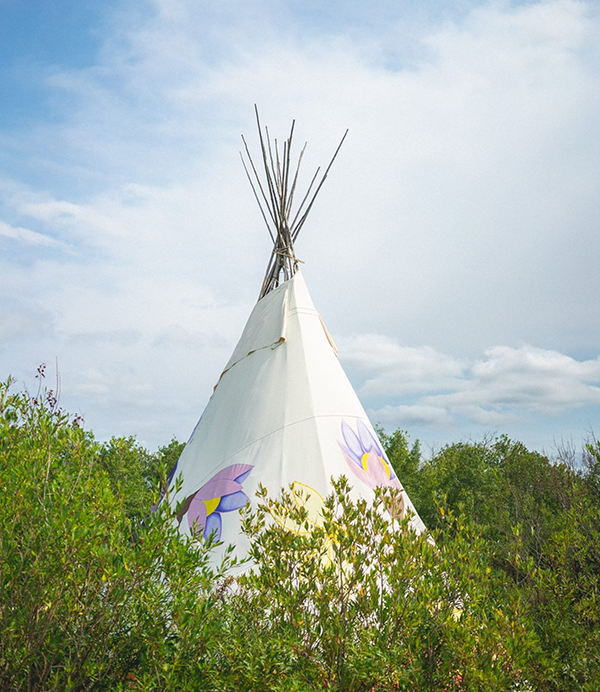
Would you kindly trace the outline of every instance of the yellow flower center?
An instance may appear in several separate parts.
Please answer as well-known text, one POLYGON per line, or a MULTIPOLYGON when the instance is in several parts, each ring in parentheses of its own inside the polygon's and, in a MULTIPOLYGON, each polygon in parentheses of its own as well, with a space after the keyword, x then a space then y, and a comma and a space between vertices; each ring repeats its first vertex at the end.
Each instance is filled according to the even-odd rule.
POLYGON ((208 516, 213 513, 216 509, 219 503, 221 498, 217 497, 218 498, 213 498, 209 500, 205 500, 204 503, 206 507, 207 512, 207 516, 208 516))
POLYGON ((388 479, 391 477, 391 472, 389 464, 380 456, 378 456, 374 450, 370 450, 372 451, 364 453, 361 459, 361 463, 363 468, 367 473, 369 472, 368 465, 368 457, 372 454, 380 460, 383 465, 387 475, 388 479))

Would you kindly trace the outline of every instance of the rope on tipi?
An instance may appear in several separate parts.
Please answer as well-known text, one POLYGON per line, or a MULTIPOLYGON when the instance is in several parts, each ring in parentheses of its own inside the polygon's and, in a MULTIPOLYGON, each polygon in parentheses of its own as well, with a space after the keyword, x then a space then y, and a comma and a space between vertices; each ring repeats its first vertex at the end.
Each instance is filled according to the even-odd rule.
POLYGON ((244 158, 244 154, 240 152, 243 166, 264 220, 274 245, 260 293, 259 299, 294 275, 300 262, 294 253, 294 244, 336 157, 346 137, 348 130, 344 134, 327 168, 319 179, 320 167, 316 171, 300 204, 294 209, 294 200, 300 167, 306 147, 305 142, 294 168, 291 159, 291 152, 295 121, 292 121, 289 137, 284 141, 281 153, 277 139, 273 139, 273 146, 267 127, 262 131, 257 106, 255 111, 264 171, 264 178, 259 175, 243 134, 242 138, 249 167, 244 158))

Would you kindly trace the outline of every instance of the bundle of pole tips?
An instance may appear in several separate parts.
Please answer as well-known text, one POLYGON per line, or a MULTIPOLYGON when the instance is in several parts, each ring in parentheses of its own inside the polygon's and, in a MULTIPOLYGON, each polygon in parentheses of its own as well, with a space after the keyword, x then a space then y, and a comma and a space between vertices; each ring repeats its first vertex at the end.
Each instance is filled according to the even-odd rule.
POLYGON ((281 152, 277 139, 271 140, 267 126, 262 130, 258 110, 255 104, 255 111, 263 164, 263 176, 260 175, 250 153, 246 140, 242 135, 248 166, 242 152, 240 154, 244 168, 273 243, 273 249, 261 289, 259 299, 294 275, 300 261, 295 255, 294 244, 304 223, 348 133, 347 129, 324 173, 320 176, 321 168, 317 168, 299 205, 293 207, 301 163, 306 147, 305 143, 294 166, 291 154, 295 120, 292 122, 289 137, 285 140, 281 152))

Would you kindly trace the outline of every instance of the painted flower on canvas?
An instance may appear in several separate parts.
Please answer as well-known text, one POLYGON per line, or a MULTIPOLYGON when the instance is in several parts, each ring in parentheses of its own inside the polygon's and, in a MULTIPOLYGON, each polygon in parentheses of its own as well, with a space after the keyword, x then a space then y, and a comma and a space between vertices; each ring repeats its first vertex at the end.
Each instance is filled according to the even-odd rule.
POLYGON ((212 535, 215 540, 220 540, 222 531, 222 514, 240 509, 250 500, 243 490, 243 483, 254 466, 243 464, 234 464, 219 471, 206 483, 198 490, 187 498, 183 504, 178 514, 178 519, 180 523, 186 514, 189 527, 197 536, 202 536, 207 539, 212 535))
POLYGON ((325 500, 314 488, 298 481, 294 481, 291 487, 291 492, 296 508, 302 508, 306 510, 306 522, 307 526, 302 525, 291 518, 287 512, 282 512, 275 509, 270 510, 272 516, 282 527, 298 535, 309 535, 311 527, 323 527, 323 520, 322 511, 325 506, 325 500))
MULTIPOLYGON (((356 431, 346 422, 342 421, 342 430, 343 442, 338 442, 347 463, 354 474, 366 485, 372 489, 379 487, 390 487, 399 491, 403 489, 387 457, 375 435, 369 429, 360 418, 357 422, 356 431)), ((404 512, 404 501, 401 495, 394 508, 389 511, 394 516, 401 516, 404 512)))
MULTIPOLYGON (((272 508, 270 512, 272 517, 286 530, 298 535, 309 535, 313 527, 325 528, 322 512, 326 505, 325 500, 313 487, 295 480, 291 486, 291 494, 296 508, 306 510, 306 517, 305 522, 301 523, 292 518, 287 510, 281 506, 272 508)), ((325 539, 322 561, 324 566, 330 564, 333 558, 333 545, 331 535, 325 539)))

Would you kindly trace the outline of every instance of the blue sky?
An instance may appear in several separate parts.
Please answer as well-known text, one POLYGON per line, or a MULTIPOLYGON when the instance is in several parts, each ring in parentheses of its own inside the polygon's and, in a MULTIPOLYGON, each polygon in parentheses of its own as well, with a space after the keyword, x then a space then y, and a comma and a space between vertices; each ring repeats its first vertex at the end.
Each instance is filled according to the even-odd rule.
POLYGON ((427 446, 503 431, 537 448, 551 451, 562 439, 579 443, 600 426, 600 283, 597 279, 600 160, 600 65, 597 3, 572 0, 532 2, 323 2, 156 0, 145 2, 0 2, 0 364, 3 378, 10 374, 31 385, 38 363, 59 361, 63 405, 82 414, 99 436, 133 434, 150 447, 189 435, 254 303, 269 253, 269 241, 239 162, 240 132, 254 138, 253 103, 273 132, 283 137, 296 117, 298 141, 308 139, 306 170, 326 162, 347 126, 350 134, 297 246, 311 294, 340 348, 341 360, 374 421, 406 429, 427 446))

